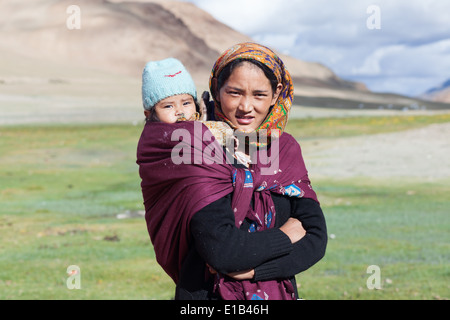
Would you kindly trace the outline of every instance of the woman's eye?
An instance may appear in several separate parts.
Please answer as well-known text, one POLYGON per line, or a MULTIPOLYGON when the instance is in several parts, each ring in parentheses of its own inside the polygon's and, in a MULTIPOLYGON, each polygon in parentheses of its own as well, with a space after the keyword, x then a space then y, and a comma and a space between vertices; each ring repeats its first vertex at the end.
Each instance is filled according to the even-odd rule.
POLYGON ((239 92, 235 91, 230 91, 227 93, 233 96, 238 96, 239 94, 239 92))

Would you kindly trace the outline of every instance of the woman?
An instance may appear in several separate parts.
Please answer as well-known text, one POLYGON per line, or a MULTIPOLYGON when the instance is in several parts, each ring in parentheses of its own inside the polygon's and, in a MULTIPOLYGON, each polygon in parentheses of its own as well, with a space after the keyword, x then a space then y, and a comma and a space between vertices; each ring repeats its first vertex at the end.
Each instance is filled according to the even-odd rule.
POLYGON ((249 143, 241 142, 235 155, 238 160, 231 164, 225 160, 231 155, 223 153, 223 163, 211 163, 205 150, 211 145, 203 139, 208 129, 205 125, 196 134, 194 121, 170 125, 158 123, 145 126, 138 147, 138 155, 148 230, 153 243, 158 262, 177 284, 175 299, 294 299, 298 297, 294 275, 307 269, 324 256, 327 239, 325 221, 315 193, 311 187, 298 143, 286 133, 276 135, 275 129, 282 133, 286 124, 293 97, 292 81, 281 60, 268 48, 252 43, 243 43, 230 48, 217 60, 211 76, 210 87, 215 104, 215 119, 227 124, 237 131, 258 134, 258 140, 249 143), (176 129, 186 130, 189 134, 183 143, 191 148, 183 148, 184 156, 194 156, 197 150, 203 152, 203 161, 176 166, 171 159, 173 149, 182 142, 170 139, 176 129), (278 154, 272 152, 271 157, 278 160, 279 168, 270 175, 262 174, 265 165, 257 155, 264 149, 273 151, 275 143, 279 148, 278 154), (255 153, 248 152, 250 143, 258 146, 255 153), (306 235, 302 233, 298 219, 302 222, 306 235))

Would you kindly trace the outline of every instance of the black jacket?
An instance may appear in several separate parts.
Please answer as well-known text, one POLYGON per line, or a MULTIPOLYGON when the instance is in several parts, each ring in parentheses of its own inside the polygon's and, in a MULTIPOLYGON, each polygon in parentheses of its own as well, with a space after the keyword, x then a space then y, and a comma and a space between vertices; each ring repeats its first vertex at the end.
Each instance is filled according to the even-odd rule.
POLYGON ((206 262, 220 273, 226 274, 231 272, 255 269, 254 281, 271 280, 281 278, 291 280, 296 289, 295 275, 309 268, 317 262, 324 256, 327 242, 327 235, 325 219, 319 204, 315 200, 304 198, 294 198, 276 194, 272 194, 276 215, 274 228, 260 232, 248 233, 249 221, 245 221, 239 229, 235 227, 234 215, 231 205, 231 193, 204 208, 195 214, 191 220, 190 227, 194 244, 183 263, 179 282, 176 288, 175 299, 186 300, 218 299, 213 293, 213 276, 208 276, 206 262), (299 218, 307 234, 299 241, 292 245, 288 236, 278 229, 287 221, 289 217, 299 218))

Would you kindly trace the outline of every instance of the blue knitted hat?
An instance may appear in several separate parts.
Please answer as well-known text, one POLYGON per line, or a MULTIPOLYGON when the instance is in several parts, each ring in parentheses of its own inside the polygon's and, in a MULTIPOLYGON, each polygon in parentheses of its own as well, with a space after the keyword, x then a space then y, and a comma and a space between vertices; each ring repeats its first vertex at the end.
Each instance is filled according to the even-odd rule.
POLYGON ((159 61, 152 61, 147 63, 144 69, 142 77, 142 93, 143 105, 146 110, 149 110, 153 107, 160 101, 171 96, 181 94, 190 94, 196 101, 197 97, 196 88, 193 79, 180 61, 174 58, 170 58, 159 61))

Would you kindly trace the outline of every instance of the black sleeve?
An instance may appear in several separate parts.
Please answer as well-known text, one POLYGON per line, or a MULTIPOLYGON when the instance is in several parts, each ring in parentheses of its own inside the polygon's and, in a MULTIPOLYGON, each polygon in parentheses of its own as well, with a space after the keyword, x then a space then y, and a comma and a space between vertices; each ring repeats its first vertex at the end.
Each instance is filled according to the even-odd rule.
POLYGON ((234 213, 231 207, 231 194, 207 206, 195 214, 191 220, 190 225, 196 248, 201 257, 212 267, 220 273, 225 274, 232 272, 247 270, 259 265, 276 257, 287 254, 292 251, 293 246, 288 236, 278 229, 270 229, 265 231, 252 233, 245 230, 238 229, 235 225, 234 213))
POLYGON ((320 260, 324 256, 327 243, 327 233, 325 220, 320 204, 311 199, 303 198, 293 198, 291 201, 291 216, 297 218, 301 221, 303 226, 306 231, 306 235, 299 241, 293 245, 293 250, 288 254, 264 263, 255 268, 255 275, 254 280, 259 281, 270 280, 280 278, 289 278, 309 268, 320 260))

